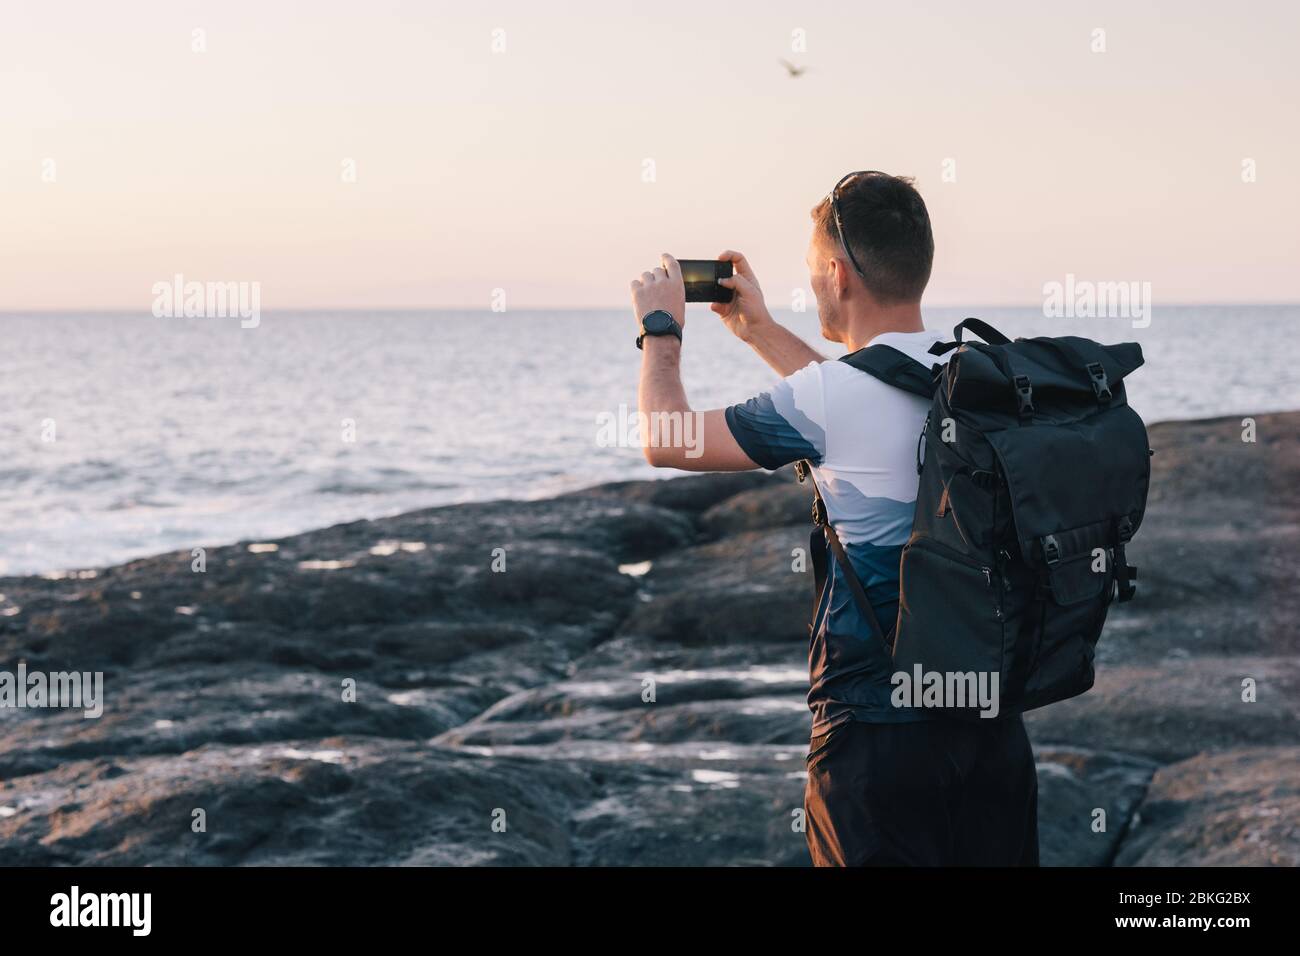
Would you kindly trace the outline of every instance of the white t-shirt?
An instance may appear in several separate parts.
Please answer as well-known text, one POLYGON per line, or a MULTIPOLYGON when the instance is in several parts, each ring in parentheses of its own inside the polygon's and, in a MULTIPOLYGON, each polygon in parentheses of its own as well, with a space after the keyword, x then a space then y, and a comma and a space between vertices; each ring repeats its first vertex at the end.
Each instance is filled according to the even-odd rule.
MULTIPOLYGON (((727 423, 743 450, 759 465, 771 470, 806 457, 825 501, 828 518, 845 547, 885 633, 893 627, 897 607, 900 557, 910 534, 918 489, 917 446, 931 402, 888 384, 839 360, 811 364, 778 381, 770 390, 726 410, 727 423)), ((814 624, 810 664, 812 688, 808 699, 814 713, 814 732, 849 711, 860 719, 891 721, 916 717, 888 706, 887 657, 858 611, 836 562, 830 557, 828 581, 814 624)), ((947 339, 939 333, 928 330, 912 333, 889 332, 876 336, 868 345, 887 345, 911 357, 928 369, 948 357, 929 354, 930 345, 947 339)))

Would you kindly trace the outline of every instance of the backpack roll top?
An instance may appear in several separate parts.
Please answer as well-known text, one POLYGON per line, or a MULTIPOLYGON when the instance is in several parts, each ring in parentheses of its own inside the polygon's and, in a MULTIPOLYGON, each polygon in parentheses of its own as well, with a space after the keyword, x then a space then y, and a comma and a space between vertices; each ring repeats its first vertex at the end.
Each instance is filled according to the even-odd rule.
POLYGON ((1023 339, 1001 346, 971 342, 961 348, 949 361, 943 384, 950 407, 955 411, 970 410, 978 413, 985 429, 1001 424, 1007 427, 1053 418, 1064 420, 1085 416, 1097 408, 1126 404, 1123 379, 1144 362, 1138 343, 1103 345, 1081 338, 1067 337, 1023 339))

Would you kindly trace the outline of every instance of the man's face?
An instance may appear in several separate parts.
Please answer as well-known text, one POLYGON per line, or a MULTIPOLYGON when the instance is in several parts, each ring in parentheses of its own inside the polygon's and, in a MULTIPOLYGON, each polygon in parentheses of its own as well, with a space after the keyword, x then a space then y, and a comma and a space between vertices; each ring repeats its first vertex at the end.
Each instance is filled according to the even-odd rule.
POLYGON ((817 304, 822 337, 833 342, 841 341, 841 330, 839 326, 838 299, 834 286, 836 277, 832 263, 836 258, 830 238, 814 223, 805 261, 809 270, 810 282, 817 304))

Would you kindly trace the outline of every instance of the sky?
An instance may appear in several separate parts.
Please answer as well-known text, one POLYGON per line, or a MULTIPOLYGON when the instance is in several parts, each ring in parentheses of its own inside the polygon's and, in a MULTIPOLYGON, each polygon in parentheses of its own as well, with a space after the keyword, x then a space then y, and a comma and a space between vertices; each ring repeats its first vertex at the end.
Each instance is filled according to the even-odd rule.
POLYGON ((149 309, 156 281, 259 282, 262 308, 479 307, 597 307, 626 305, 628 280, 668 253, 707 259, 730 247, 747 253, 774 308, 808 285, 803 259, 813 206, 845 171, 870 168, 914 176, 930 208, 938 249, 926 303, 945 306, 1040 303, 1045 282, 1079 279, 1148 282, 1161 303, 1300 302, 1300 56, 1300 4, 1169 2, 1006 3, 473 3, 138 0, 122 2, 7 3, 0 38, 0 309, 149 309), (791 79, 780 60, 808 69, 791 79))

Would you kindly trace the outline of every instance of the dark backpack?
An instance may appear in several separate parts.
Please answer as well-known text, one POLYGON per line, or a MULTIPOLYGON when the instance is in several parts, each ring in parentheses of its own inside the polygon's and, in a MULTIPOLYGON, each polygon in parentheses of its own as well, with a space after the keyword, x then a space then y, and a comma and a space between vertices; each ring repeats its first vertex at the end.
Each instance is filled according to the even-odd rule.
MULTIPOLYGON (((1144 423, 1127 404, 1122 379, 1144 362, 1138 343, 1106 345, 1071 336, 1010 340, 979 319, 966 319, 954 329, 954 342, 935 344, 932 354, 958 349, 947 364, 928 369, 888 345, 868 346, 841 360, 889 384, 933 400, 917 446, 919 486, 912 532, 901 559, 899 612, 890 634, 882 633, 868 598, 827 518, 815 481, 813 553, 817 593, 824 587, 826 543, 840 564, 859 609, 892 654, 895 674, 997 674, 1001 717, 1081 694, 1092 686, 1094 650, 1112 601, 1133 598, 1136 569, 1126 562, 1125 547, 1142 522, 1148 492, 1151 454, 1144 423), (964 329, 985 340, 962 342, 964 329)), ((939 707, 954 717, 979 717, 973 701, 960 708, 947 698, 939 707)), ((807 461, 798 463, 800 481, 809 474, 807 461)))

